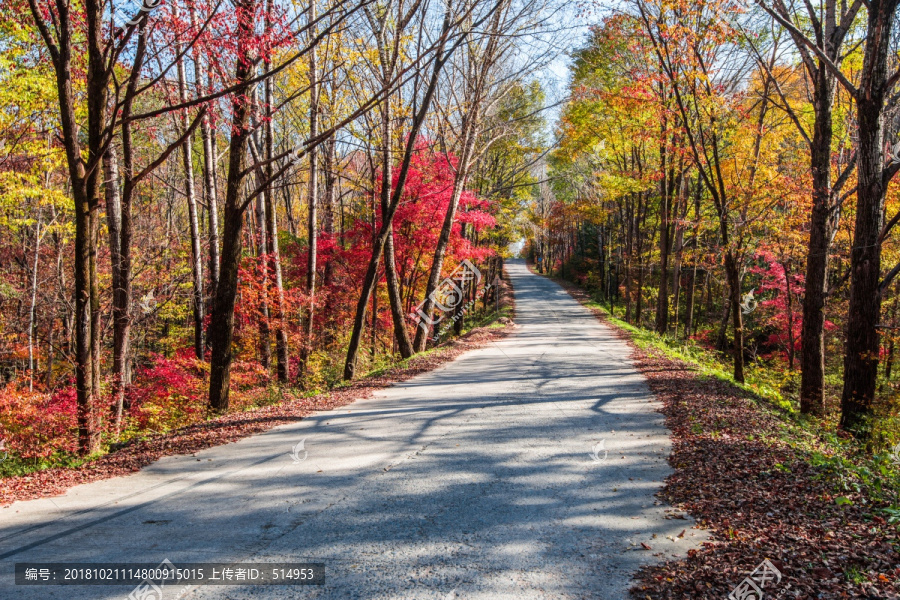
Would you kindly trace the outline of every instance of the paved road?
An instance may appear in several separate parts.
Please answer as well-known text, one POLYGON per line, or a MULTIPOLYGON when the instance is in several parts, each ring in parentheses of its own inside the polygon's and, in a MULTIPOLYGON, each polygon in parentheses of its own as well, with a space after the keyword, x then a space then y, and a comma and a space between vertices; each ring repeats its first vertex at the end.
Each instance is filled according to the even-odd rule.
POLYGON ((99 599, 128 597, 133 587, 13 587, 14 562, 116 562, 309 561, 326 563, 327 585, 312 587, 165 587, 163 599, 323 598, 446 599, 625 599, 633 572, 645 563, 684 553, 703 538, 686 520, 665 520, 666 508, 653 496, 670 471, 665 459, 671 447, 662 419, 643 379, 627 359, 628 348, 554 283, 529 273, 522 262, 512 261, 508 268, 516 292, 518 329, 512 337, 465 355, 439 369, 378 393, 376 397, 196 455, 165 458, 131 476, 81 486, 60 497, 21 503, 0 510, 0 599, 99 599), (292 448, 303 439, 305 446, 298 463, 291 458, 292 448), (601 439, 607 451, 590 456, 601 439), (668 540, 687 528, 688 534, 676 542, 668 540))

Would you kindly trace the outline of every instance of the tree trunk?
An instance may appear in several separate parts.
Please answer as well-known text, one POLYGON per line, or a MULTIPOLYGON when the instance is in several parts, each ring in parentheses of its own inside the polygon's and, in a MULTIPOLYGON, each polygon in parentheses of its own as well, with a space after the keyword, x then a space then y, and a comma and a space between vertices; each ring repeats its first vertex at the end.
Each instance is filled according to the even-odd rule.
MULTIPOLYGON (((207 294, 213 298, 218 280, 219 266, 218 213, 218 204, 216 180, 215 134, 211 129, 208 116, 203 115, 200 126, 204 165, 203 173, 204 197, 208 211, 208 262, 209 282, 207 294)), ((196 46, 192 46, 195 85, 199 97, 203 84, 203 71, 199 54, 196 46)), ((195 7, 192 3, 188 3, 190 22, 192 29, 197 30, 197 20, 195 7)))
POLYGON ((695 256, 693 266, 690 273, 690 276, 686 291, 685 306, 684 329, 683 337, 687 340, 691 337, 692 333, 694 314, 694 297, 696 285, 696 281, 697 269, 695 256))
MULTIPOLYGON (((694 201, 695 219, 693 240, 694 246, 692 270, 687 294, 684 338, 689 339, 693 332, 695 318, 694 313, 694 298, 696 286, 697 270, 697 266, 700 256, 700 203, 702 191, 702 179, 698 177, 694 195, 694 201)), ((700 291, 701 296, 700 300, 702 303, 702 288, 700 291)))
POLYGON ((741 303, 739 266, 736 259, 731 251, 727 251, 725 258, 726 273, 730 290, 730 302, 734 333, 733 351, 734 355, 734 378, 737 382, 744 383, 743 330, 741 303))
MULTIPOLYGON (((313 148, 309 154, 308 205, 308 238, 307 283, 308 305, 304 343, 301 348, 299 365, 298 378, 301 379, 306 375, 308 359, 313 346, 316 284, 317 254, 317 218, 318 184, 317 153, 313 148)), ((318 136, 319 105, 318 107, 319 93, 317 74, 316 53, 314 48, 310 51, 309 66, 310 112, 310 139, 318 136)), ((311 21, 315 19, 315 2, 310 3, 311 21)))
POLYGON ((658 334, 665 334, 668 328, 669 306, 668 288, 669 236, 670 197, 671 188, 667 171, 667 166, 665 122, 665 117, 662 123, 663 140, 660 146, 660 170, 662 175, 660 183, 661 188, 659 225, 660 273, 655 322, 655 329, 658 334))
MULTIPOLYGON (((326 144, 324 155, 324 187, 323 210, 323 231, 334 244, 334 213, 336 202, 337 187, 336 158, 336 140, 333 136, 326 144)), ((323 286, 327 288, 333 283, 333 260, 328 260, 325 266, 323 276, 323 286)))
MULTIPOLYGON (((405 323, 406 316, 401 297, 395 261, 393 231, 392 224, 388 223, 387 236, 384 245, 385 274, 395 340, 402 358, 409 358, 413 353, 413 349, 405 323)), ((389 211, 389 204, 392 198, 392 143, 393 133, 391 125, 392 114, 390 104, 391 100, 388 96, 382 106, 382 134, 381 161, 382 175, 380 201, 382 220, 389 211)))
POLYGON ((41 230, 42 222, 42 211, 39 209, 35 227, 35 240, 33 266, 31 276, 31 287, 29 313, 28 336, 28 361, 29 383, 29 391, 33 391, 34 373, 36 369, 34 351, 34 344, 36 325, 36 300, 37 294, 38 272, 42 234, 41 230))
POLYGON ((788 324, 788 351, 789 371, 794 371, 795 355, 794 321, 793 308, 793 296, 791 288, 791 275, 788 262, 783 260, 782 265, 785 275, 785 285, 786 301, 788 324))
POLYGON ((207 137, 204 141, 204 154, 207 172, 208 205, 209 209, 208 215, 209 221, 208 231, 209 243, 209 294, 211 298, 215 298, 217 288, 220 277, 220 267, 221 261, 219 223, 218 198, 218 178, 216 174, 216 166, 218 162, 218 149, 215 130, 209 127, 207 122, 207 137))
MULTIPOLYGON (((276 356, 277 360, 276 370, 278 381, 283 384, 289 381, 289 357, 287 332, 284 317, 285 302, 278 235, 277 214, 273 188, 272 190, 273 166, 271 160, 274 154, 274 138, 272 124, 272 107, 274 100, 273 79, 270 77, 266 79, 264 88, 265 116, 264 134, 265 158, 268 164, 264 168, 265 179, 270 182, 264 194, 265 202, 266 230, 268 237, 269 276, 271 277, 273 290, 272 319, 275 325, 276 356)), ((272 0, 267 1, 266 25, 267 31, 271 26, 272 0)), ((265 65, 266 73, 270 70, 271 65, 267 61, 265 65)))
POLYGON ((887 185, 883 171, 884 159, 883 113, 887 88, 887 60, 891 31, 898 0, 876 0, 868 5, 867 40, 857 101, 858 143, 858 175, 857 204, 853 248, 851 252, 851 282, 844 364, 844 382, 841 405, 841 427, 862 440, 870 435, 879 359, 879 338, 877 327, 880 316, 881 294, 879 287, 881 255, 880 233, 883 226, 884 199, 887 185))
POLYGON ((256 234, 258 263, 258 280, 260 288, 258 329, 259 333, 258 347, 260 364, 268 374, 271 363, 271 354, 268 289, 269 285, 268 252, 267 220, 264 193, 256 197, 256 221, 257 229, 256 234))
MULTIPOLYGON (((475 137, 474 124, 473 120, 478 119, 478 112, 474 107, 463 125, 464 146, 463 151, 458 163, 458 169, 454 179, 454 186, 433 256, 431 269, 426 286, 424 304, 421 310, 427 315, 429 320, 433 317, 434 307, 432 296, 438 286, 447 247, 449 243, 455 218, 460 200, 468 179, 471 156, 474 150, 475 137)), ((414 348, 416 352, 424 351, 427 343, 428 333, 428 324, 426 320, 424 328, 421 322, 416 330, 414 348)))
POLYGON ((394 248, 393 228, 390 227, 384 249, 385 271, 391 313, 395 339, 397 343, 397 348, 402 358, 409 358, 414 353, 413 348, 406 325, 406 313, 404 309, 396 266, 394 248))
MULTIPOLYGON (((407 178, 417 138, 434 95, 441 71, 449 56, 444 54, 444 43, 439 43, 432 65, 432 71, 426 92, 415 116, 406 141, 406 146, 394 190, 386 210, 382 215, 382 224, 378 235, 373 242, 373 249, 358 302, 344 369, 344 380, 350 380, 355 376, 356 361, 368 304, 374 290, 379 263, 392 226, 392 222, 407 178)), ((450 30, 449 7, 445 13, 442 29, 442 40, 450 30)))
POLYGON ((806 273, 801 330, 801 368, 800 407, 801 413, 822 416, 825 409, 824 386, 824 311, 826 300, 827 275, 830 246, 836 229, 836 219, 832 219, 831 197, 832 111, 834 92, 834 77, 829 75, 824 66, 820 66, 815 83, 814 104, 816 117, 810 151, 811 171, 813 188, 809 243, 806 265, 806 273))
POLYGON ((111 280, 113 293, 112 304, 113 341, 112 398, 115 414, 115 429, 117 438, 120 430, 124 407, 124 393, 127 383, 128 324, 129 320, 124 312, 127 308, 127 300, 123 297, 130 287, 125 280, 125 272, 123 252, 123 209, 119 185, 118 159, 115 146, 111 145, 107 151, 104 162, 106 211, 111 263, 111 280))
POLYGON ((891 314, 890 329, 891 333, 888 345, 887 354, 885 358, 884 373, 884 379, 882 383, 881 389, 890 384, 895 353, 895 339, 897 327, 897 320, 898 304, 900 304, 900 298, 896 297, 896 290, 891 309, 891 314))
MULTIPOLYGON (((185 182, 185 192, 187 197, 192 259, 193 298, 194 328, 194 346, 195 354, 198 359, 203 360, 205 353, 204 326, 204 282, 202 265, 203 257, 201 250, 199 216, 194 182, 192 136, 189 136, 182 145, 182 154, 185 182)), ((176 68, 178 81, 179 101, 184 104, 188 99, 185 68, 183 58, 178 58, 176 68)), ((178 20, 178 2, 172 4, 173 18, 178 20)), ((181 116, 181 126, 186 129, 188 125, 184 112, 181 116)), ((180 55, 182 48, 180 43, 176 43, 175 48, 176 55, 180 55)))
MULTIPOLYGON (((242 176, 247 150, 250 107, 246 93, 253 75, 253 69, 250 61, 237 61, 235 77, 238 86, 232 97, 232 134, 229 146, 229 165, 225 194, 223 239, 219 283, 217 287, 209 334, 211 346, 209 404, 212 411, 223 412, 228 409, 230 390, 230 368, 233 358, 234 311, 238 282, 238 271, 241 257, 244 210, 240 196, 242 176)), ((254 0, 245 0, 239 4, 243 14, 238 21, 238 55, 248 56, 253 37, 255 4, 254 0)))

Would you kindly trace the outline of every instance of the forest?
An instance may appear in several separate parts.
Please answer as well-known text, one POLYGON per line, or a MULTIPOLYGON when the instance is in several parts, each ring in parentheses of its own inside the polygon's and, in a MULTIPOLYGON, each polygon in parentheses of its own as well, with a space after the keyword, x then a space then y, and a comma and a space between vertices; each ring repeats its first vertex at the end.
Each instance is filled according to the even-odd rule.
POLYGON ((94 0, 8 0, 0 9, 0 253, 0 442, 7 455, 0 473, 13 475, 95 457, 127 443, 229 414, 318 394, 406 360, 497 317, 498 282, 511 244, 521 243, 537 271, 576 282, 625 323, 658 334, 680 352, 729 369, 728 378, 811 421, 880 452, 900 442, 898 341, 900 292, 899 200, 892 181, 900 167, 896 0, 815 3, 641 0, 568 6, 548 0, 373 0, 291 3, 278 0, 105 2, 94 0), (546 73, 560 58, 570 62, 564 101, 549 98, 546 73), (476 274, 482 288, 463 285, 476 274))
POLYGON ((900 167, 896 2, 760 2, 636 0, 597 14, 587 42, 573 53, 569 98, 557 126, 558 145, 552 150, 532 204, 529 252, 540 269, 579 283, 625 323, 663 335, 671 348, 704 363, 726 366, 728 378, 826 430, 857 439, 871 451, 889 450, 900 441, 900 400, 897 369, 900 254, 896 226, 900 218, 900 197, 892 181, 900 167))
POLYGON ((532 166, 545 154, 544 92, 537 76, 553 58, 559 31, 548 25, 558 9, 544 0, 436 3, 423 0, 294 3, 277 0, 100 2, 93 0, 10 0, 0 7, 0 338, 2 473, 13 475, 96 457, 127 443, 232 413, 317 394, 420 353, 494 315, 502 259, 535 179, 532 166), (451 276, 460 265, 488 291, 455 287, 451 276))

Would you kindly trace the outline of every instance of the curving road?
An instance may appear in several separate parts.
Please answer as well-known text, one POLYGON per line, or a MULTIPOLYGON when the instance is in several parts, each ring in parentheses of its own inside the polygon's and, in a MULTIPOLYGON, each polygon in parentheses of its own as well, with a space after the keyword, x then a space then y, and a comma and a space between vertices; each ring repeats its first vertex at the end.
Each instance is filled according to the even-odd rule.
POLYGON ((628 347, 553 282, 530 273, 522 261, 511 261, 507 268, 516 292, 518 327, 514 335, 360 402, 193 456, 167 457, 133 475, 76 487, 61 497, 18 503, 0 510, 0 599, 126 599, 134 586, 25 587, 12 585, 14 562, 215 562, 325 562, 327 583, 323 586, 166 586, 162 599, 324 598, 445 599, 625 599, 632 575, 641 565, 685 553, 705 537, 686 520, 666 519, 667 507, 653 496, 670 470, 665 460, 671 447, 657 403, 628 359, 628 347), (292 449, 303 439, 305 447, 292 458, 292 449))

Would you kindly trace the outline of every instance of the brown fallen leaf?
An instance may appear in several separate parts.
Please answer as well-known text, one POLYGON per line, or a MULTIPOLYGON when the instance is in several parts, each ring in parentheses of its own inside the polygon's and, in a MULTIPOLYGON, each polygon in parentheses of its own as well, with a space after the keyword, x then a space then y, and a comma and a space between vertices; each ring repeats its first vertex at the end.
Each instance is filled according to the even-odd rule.
POLYGON ((652 550, 652 548, 650 545, 643 542, 641 542, 641 546, 646 550, 652 550))

